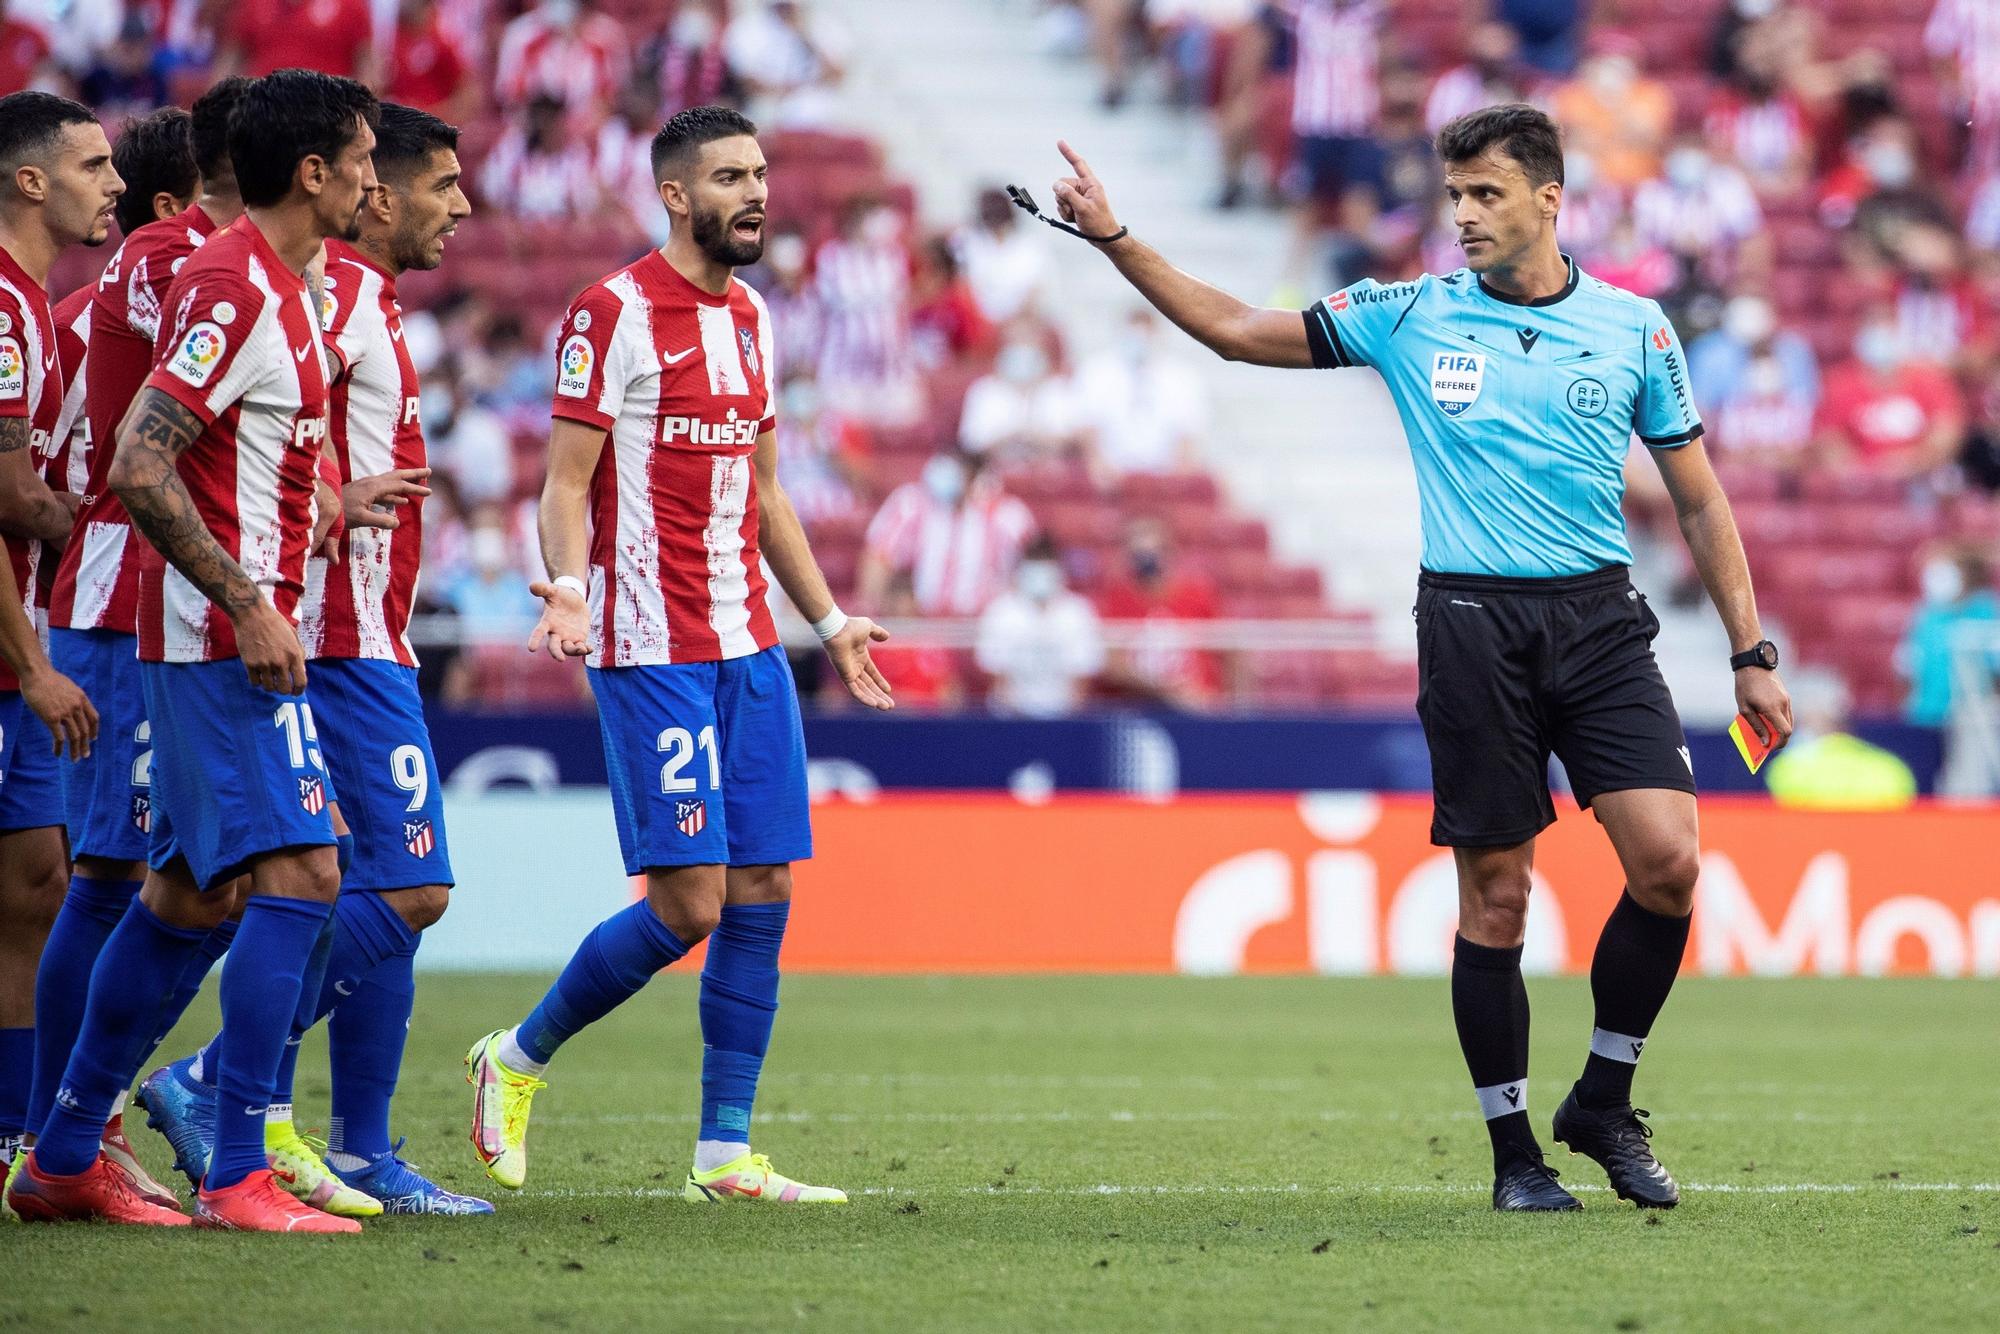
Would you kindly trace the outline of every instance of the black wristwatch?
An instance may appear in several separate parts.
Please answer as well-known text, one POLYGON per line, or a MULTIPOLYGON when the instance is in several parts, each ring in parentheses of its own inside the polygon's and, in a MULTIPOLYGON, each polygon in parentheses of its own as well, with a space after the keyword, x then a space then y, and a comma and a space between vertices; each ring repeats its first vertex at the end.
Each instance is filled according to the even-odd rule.
POLYGON ((1779 664, 1779 654, 1776 644, 1765 638, 1743 652, 1734 655, 1729 659, 1732 670, 1738 670, 1754 667, 1774 671, 1779 664))

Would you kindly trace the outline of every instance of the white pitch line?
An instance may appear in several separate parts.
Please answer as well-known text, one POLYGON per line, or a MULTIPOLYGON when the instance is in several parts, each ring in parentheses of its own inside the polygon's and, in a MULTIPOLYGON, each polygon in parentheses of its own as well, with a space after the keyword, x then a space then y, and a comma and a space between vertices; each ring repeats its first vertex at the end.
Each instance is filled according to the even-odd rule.
MULTIPOLYGON (((1107 1124, 1199 1124, 1294 1118, 1330 1122, 1378 1122, 1394 1124, 1433 1121, 1467 1122, 1481 1119, 1476 1111, 1468 1109, 1421 1111, 1359 1112, 1342 1108, 1291 1114, 1261 1110, 1191 1109, 1159 1112, 1110 1109, 1093 1111, 1009 1112, 832 1112, 790 1111, 754 1113, 753 1122, 768 1124, 876 1125, 881 1124, 946 1125, 1107 1124)), ((1695 1112, 1677 1112, 1661 1118, 1668 1123, 1721 1123, 1843 1125, 1867 1125, 1880 1119, 1863 1115, 1837 1116, 1799 1111, 1790 1113, 1695 1112)), ((694 1113, 638 1112, 542 1116, 537 1125, 689 1125, 700 1120, 694 1113)))
MULTIPOLYGON (((865 1197, 915 1197, 924 1196, 977 1197, 1037 1196, 1066 1197, 1154 1196, 1255 1196, 1434 1195, 1487 1194, 1490 1188, 1476 1183, 1384 1184, 1339 1186, 1257 1185, 1102 1184, 1068 1187, 1027 1185, 938 1187, 863 1187, 849 1193, 865 1197)), ((1684 1185, 1683 1191, 1702 1194, 1783 1195, 1787 1194, 1952 1193, 2000 1193, 2000 1182, 1886 1182, 1858 1183, 1715 1183, 1684 1185)), ((679 1197, 681 1190, 672 1188, 627 1188, 598 1190, 559 1188, 522 1191, 521 1196, 557 1199, 641 1199, 679 1197)), ((1585 1184, 1570 1188, 1584 1193, 1607 1193, 1609 1186, 1585 1184)))

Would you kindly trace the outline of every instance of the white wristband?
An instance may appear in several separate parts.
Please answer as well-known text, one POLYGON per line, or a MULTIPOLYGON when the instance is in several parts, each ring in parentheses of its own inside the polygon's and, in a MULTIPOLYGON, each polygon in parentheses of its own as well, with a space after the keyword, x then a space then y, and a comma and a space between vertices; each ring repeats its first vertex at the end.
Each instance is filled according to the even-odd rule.
POLYGON ((551 582, 554 587, 573 591, 587 602, 588 598, 587 588, 583 581, 575 576, 569 575, 555 577, 551 582))
POLYGON ((813 629, 822 642, 829 641, 841 632, 848 622, 848 616, 836 605, 824 617, 812 623, 813 629))

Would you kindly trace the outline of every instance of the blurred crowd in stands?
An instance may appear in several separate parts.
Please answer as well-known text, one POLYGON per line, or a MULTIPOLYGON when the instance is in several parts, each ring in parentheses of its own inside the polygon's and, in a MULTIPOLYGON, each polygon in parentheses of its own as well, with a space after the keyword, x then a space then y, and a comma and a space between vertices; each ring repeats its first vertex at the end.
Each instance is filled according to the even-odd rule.
MULTIPOLYGON (((882 618, 953 618, 969 624, 963 643, 887 650, 902 701, 1048 714, 1106 695, 1171 703, 1408 704, 1409 668, 1358 651, 1306 672, 1276 656, 1191 647, 1167 627, 1228 616, 1333 621, 1316 572, 1278 563, 1260 522, 1231 512, 1193 447, 1209 425, 1186 343, 1138 311, 1109 340, 1082 347, 1051 317, 1052 239, 991 190, 965 202, 957 225, 922 227, 913 195, 842 115, 851 38, 820 8, 800 0, 122 0, 0 0, 0 93, 31 85, 72 92, 117 118, 194 94, 217 74, 304 64, 355 76, 467 127, 462 149, 479 210, 444 270, 406 285, 438 481, 424 598, 460 616, 474 648, 437 657, 436 686, 459 700, 542 701, 576 691, 575 676, 527 672, 476 647, 533 612, 521 576, 531 565, 554 319, 581 284, 664 237, 645 152, 660 119, 689 104, 730 101, 760 120, 774 171, 769 245, 751 273, 777 319, 783 477, 838 591, 882 618)), ((2000 12, 1993 0, 1353 0, 1047 0, 1017 6, 1053 55, 1095 63, 1105 104, 1129 115, 1209 116, 1222 146, 1216 207, 1288 209, 1297 239, 1281 300, 1302 304, 1346 282, 1458 267, 1428 140, 1449 117, 1498 100, 1532 100, 1563 121, 1568 143, 1564 246, 1590 272, 1661 300, 1682 329, 1713 452, 1732 489, 1767 605, 1807 660, 1842 672, 1859 709, 1936 720, 1950 707, 1948 624, 1994 614, 1989 558, 2000 533, 2000 12)), ((1672 522, 1650 468, 1632 470, 1634 520, 1665 534, 1672 522)))

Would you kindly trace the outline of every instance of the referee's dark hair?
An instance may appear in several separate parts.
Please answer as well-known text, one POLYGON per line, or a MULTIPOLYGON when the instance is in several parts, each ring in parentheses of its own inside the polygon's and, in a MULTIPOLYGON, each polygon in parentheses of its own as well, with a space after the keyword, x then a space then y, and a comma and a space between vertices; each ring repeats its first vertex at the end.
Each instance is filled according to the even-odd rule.
POLYGON ((757 135, 757 126, 741 113, 726 107, 710 105, 687 108, 670 117, 651 141, 651 163, 656 183, 663 181, 674 171, 684 170, 695 152, 703 145, 724 138, 757 135))
POLYGON ((373 127, 379 118, 376 96, 356 80, 303 69, 281 69, 254 81, 230 120, 229 148, 242 200, 247 207, 269 207, 282 201, 292 188, 299 162, 317 155, 330 164, 355 138, 357 121, 373 127))
POLYGON ((1518 162, 1532 187, 1564 183, 1564 164, 1561 134, 1555 122, 1543 111, 1523 103, 1497 105, 1463 115, 1447 123, 1439 133, 1434 146, 1438 159, 1446 164, 1471 160, 1495 149, 1518 162))
POLYGON ((196 168, 205 182, 234 181, 234 171, 229 154, 229 129, 234 110, 241 102, 254 81, 240 74, 221 79, 195 100, 192 106, 193 149, 196 168))
POLYGON ((178 107, 164 107, 142 118, 127 119, 112 152, 112 164, 127 186, 113 210, 121 234, 128 236, 138 228, 156 220, 156 197, 163 192, 177 200, 192 200, 199 185, 193 149, 191 115, 178 107))
POLYGON ((81 103, 53 94, 33 90, 17 92, 0 98, 0 172, 10 178, 20 166, 43 161, 55 148, 64 129, 72 124, 96 124, 96 114, 81 103))
POLYGON ((427 112, 400 104, 383 102, 375 128, 376 142, 372 157, 378 179, 394 178, 399 187, 407 185, 409 177, 426 166, 433 153, 443 150, 456 150, 460 134, 459 128, 427 112))

